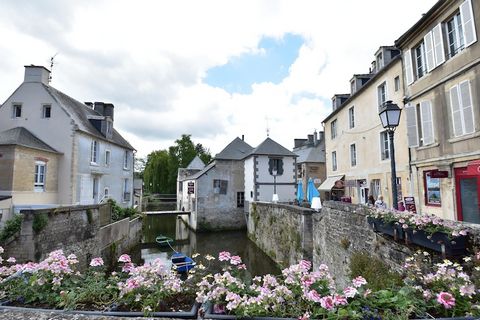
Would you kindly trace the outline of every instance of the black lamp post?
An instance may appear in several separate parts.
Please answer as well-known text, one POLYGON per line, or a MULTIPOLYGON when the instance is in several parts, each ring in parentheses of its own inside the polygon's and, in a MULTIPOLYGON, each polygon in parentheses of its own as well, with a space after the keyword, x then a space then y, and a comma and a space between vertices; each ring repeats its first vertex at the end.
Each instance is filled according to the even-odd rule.
POLYGON ((391 152, 390 156, 391 162, 391 172, 392 198, 393 205, 394 209, 398 209, 397 189, 396 176, 395 156, 394 145, 394 132, 399 124, 401 112, 400 108, 390 100, 384 103, 379 113, 379 116, 383 126, 386 130, 388 132, 391 152))

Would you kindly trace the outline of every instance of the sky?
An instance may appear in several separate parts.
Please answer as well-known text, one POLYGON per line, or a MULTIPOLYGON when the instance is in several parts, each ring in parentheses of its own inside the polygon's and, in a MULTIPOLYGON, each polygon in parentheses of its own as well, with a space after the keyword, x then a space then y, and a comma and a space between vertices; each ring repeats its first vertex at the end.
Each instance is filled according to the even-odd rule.
POLYGON ((50 58, 55 55, 51 86, 80 101, 100 101, 113 103, 115 107, 115 128, 137 149, 137 156, 144 157, 153 151, 168 148, 183 134, 191 134, 193 141, 207 147, 214 156, 236 137, 245 136, 245 141, 255 148, 268 136, 291 150, 295 138, 304 138, 315 131, 323 131, 322 120, 332 111, 331 98, 335 93, 349 93, 349 81, 353 74, 367 73, 376 50, 383 45, 391 45, 433 6, 436 0, 309 0, 170 0, 70 0, 2 0, 0 6, 0 103, 4 102, 23 81, 24 65, 42 65, 50 68, 50 58))

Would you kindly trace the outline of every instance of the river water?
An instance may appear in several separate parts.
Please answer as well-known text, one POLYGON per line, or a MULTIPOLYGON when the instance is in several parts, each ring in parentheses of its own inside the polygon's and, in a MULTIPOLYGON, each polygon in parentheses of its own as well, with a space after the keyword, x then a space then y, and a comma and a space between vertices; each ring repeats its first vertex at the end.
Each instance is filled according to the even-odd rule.
MULTIPOLYGON (((227 251, 234 255, 239 255, 252 275, 274 274, 278 274, 280 271, 276 264, 246 236, 246 231, 227 231, 204 233, 195 233, 187 227, 183 220, 176 216, 163 216, 147 215, 144 220, 144 231, 143 244, 138 248, 139 252, 134 253, 133 256, 140 256, 143 263, 152 261, 158 258, 165 260, 165 263, 170 263, 170 257, 174 250, 185 254, 190 257, 195 253, 199 253, 201 258, 208 254, 218 258, 218 252, 227 251), (171 248, 168 246, 160 246, 155 243, 155 238, 159 235, 163 235, 171 238, 175 240, 171 248)), ((211 262, 209 268, 214 272, 218 272, 224 264, 216 260, 211 262)))

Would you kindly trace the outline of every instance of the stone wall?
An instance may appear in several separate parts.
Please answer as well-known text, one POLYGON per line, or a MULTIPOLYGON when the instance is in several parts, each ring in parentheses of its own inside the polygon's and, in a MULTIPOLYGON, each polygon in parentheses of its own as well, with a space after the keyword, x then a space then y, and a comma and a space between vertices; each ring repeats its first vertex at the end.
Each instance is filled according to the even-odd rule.
POLYGON ((102 205, 75 206, 52 209, 22 210, 24 217, 19 235, 8 241, 5 246, 5 256, 14 256, 19 262, 32 261, 38 261, 44 259, 49 252, 62 248, 66 254, 75 253, 79 259, 81 268, 86 266, 92 257, 102 256, 107 263, 123 252, 127 251, 140 242, 142 222, 139 218, 131 221, 127 218, 117 222, 100 226, 106 220, 103 216, 110 212, 109 204, 102 205), (46 224, 41 230, 36 231, 32 228, 36 222, 46 219, 46 224))
POLYGON ((252 202, 249 209, 247 226, 248 232, 248 237, 261 249, 282 267, 297 263, 300 259, 312 260, 312 218, 313 210, 296 206, 263 202, 252 202))

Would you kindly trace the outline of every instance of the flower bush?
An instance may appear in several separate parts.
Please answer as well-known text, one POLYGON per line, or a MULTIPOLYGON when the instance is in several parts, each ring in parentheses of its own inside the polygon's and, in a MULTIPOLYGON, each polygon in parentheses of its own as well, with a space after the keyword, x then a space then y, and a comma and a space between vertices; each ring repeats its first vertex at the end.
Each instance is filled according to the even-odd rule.
POLYGON ((446 234, 451 238, 462 236, 467 236, 469 229, 464 226, 460 223, 450 220, 442 219, 434 215, 420 214, 404 211, 403 212, 378 208, 369 212, 369 216, 376 219, 381 219, 384 223, 400 225, 403 229, 424 230, 429 236, 437 232, 446 234))

